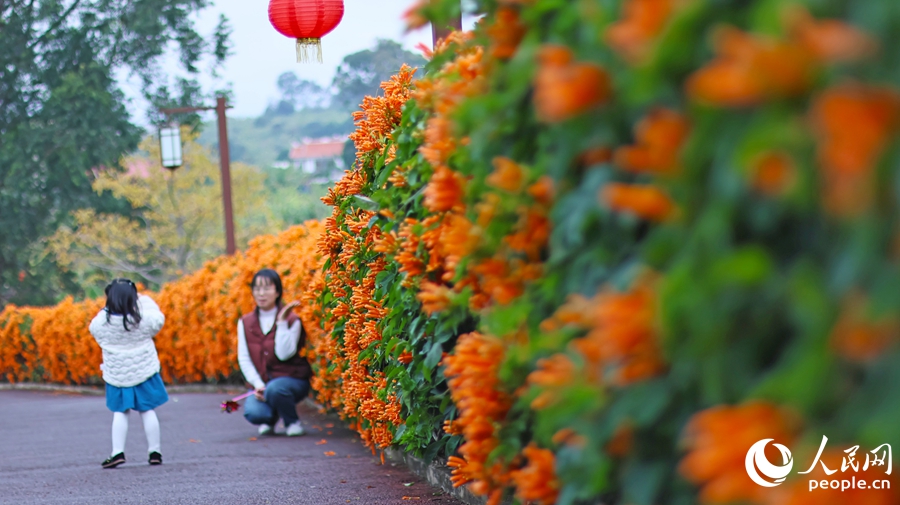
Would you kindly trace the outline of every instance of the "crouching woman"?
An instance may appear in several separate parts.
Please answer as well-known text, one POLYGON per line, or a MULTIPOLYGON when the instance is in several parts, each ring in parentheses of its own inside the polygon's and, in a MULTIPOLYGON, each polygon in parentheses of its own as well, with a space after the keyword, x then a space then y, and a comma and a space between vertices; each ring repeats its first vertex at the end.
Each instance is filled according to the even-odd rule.
POLYGON ((266 435, 274 433, 275 424, 282 419, 287 436, 299 436, 305 433, 296 410, 296 405, 308 395, 310 388, 311 367, 306 359, 298 354, 305 344, 305 336, 301 321, 291 310, 299 303, 294 302, 284 305, 282 300, 283 292, 280 276, 273 269, 263 269, 255 274, 251 283, 252 294, 257 307, 238 321, 238 362, 245 379, 255 388, 255 394, 246 400, 244 417, 251 423, 259 426, 259 434, 266 435))

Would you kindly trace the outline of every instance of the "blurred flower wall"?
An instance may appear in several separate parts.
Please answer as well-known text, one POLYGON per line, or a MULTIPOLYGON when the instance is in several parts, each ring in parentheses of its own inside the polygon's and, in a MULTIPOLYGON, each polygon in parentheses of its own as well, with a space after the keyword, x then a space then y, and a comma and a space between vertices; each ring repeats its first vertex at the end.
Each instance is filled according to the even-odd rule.
MULTIPOLYGON (((239 313, 253 307, 245 286, 254 270, 268 265, 284 273, 290 296, 301 296, 318 401, 341 413, 373 450, 393 444, 427 458, 447 457, 456 481, 497 504, 505 497, 536 504, 777 504, 900 503, 897 490, 808 490, 808 478, 836 478, 823 467, 870 480, 893 479, 883 466, 869 465, 870 451, 887 443, 900 448, 900 207, 900 155, 897 140, 900 112, 900 48, 891 36, 900 30, 900 3, 839 0, 483 0, 475 3, 483 18, 472 33, 454 33, 439 45, 425 69, 404 68, 355 114, 357 163, 324 199, 334 209, 331 218, 256 241, 244 257, 218 260, 160 293, 170 323, 160 339, 166 380, 220 380, 235 373, 233 326, 239 313), (781 486, 769 488, 754 484, 746 471, 748 449, 764 438, 791 448, 795 469, 781 486)), ((7 309, 0 317, 0 368, 10 380, 87 381, 100 353, 88 344, 62 351, 97 307, 93 302, 44 309, 7 309)), ((411 25, 446 19, 458 12, 459 0, 425 0, 410 9, 411 25)), ((778 463, 779 454, 770 445, 766 459, 778 463)))

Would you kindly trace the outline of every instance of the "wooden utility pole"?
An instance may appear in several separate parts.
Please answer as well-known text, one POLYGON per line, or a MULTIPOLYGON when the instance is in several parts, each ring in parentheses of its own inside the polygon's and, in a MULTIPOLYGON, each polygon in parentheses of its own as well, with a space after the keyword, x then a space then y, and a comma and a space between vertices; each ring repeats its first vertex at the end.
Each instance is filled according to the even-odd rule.
POLYGON ((220 156, 220 165, 222 184, 225 227, 226 231, 226 253, 232 256, 236 251, 236 247, 234 233, 234 229, 232 199, 230 170, 230 155, 227 131, 227 125, 225 112, 227 107, 224 96, 218 96, 217 101, 216 110, 217 114, 219 146, 220 156))
POLYGON ((210 110, 215 110, 217 114, 219 148, 223 203, 226 240, 226 254, 233 255, 236 251, 234 229, 230 171, 230 157, 227 133, 227 122, 225 111, 232 106, 227 106, 225 96, 217 96, 216 107, 187 107, 159 109, 168 116, 176 114, 210 110))
POLYGON ((462 29, 461 14, 449 22, 446 26, 439 26, 433 23, 432 24, 433 45, 433 49, 436 49, 437 44, 440 39, 444 38, 453 31, 462 29))

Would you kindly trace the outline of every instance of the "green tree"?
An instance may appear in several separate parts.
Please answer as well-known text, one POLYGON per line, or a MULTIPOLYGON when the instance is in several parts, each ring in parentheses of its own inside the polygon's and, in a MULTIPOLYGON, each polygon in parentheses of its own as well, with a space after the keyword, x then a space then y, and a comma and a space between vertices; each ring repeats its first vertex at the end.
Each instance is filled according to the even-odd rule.
MULTIPOLYGON (((47 240, 47 248, 62 267, 75 274, 84 288, 101 286, 110 276, 127 275, 159 285, 196 269, 205 262, 224 253, 224 234, 220 170, 208 149, 196 143, 185 127, 183 134, 188 136, 184 146, 184 165, 175 171, 162 169, 158 144, 152 136, 145 139, 140 146, 147 154, 130 155, 122 163, 130 169, 127 173, 111 170, 100 172, 93 183, 94 192, 110 191, 113 196, 126 200, 135 210, 132 217, 86 209, 74 210, 70 225, 63 225, 47 240)), ((242 163, 234 163, 231 168, 237 244, 243 248, 252 237, 277 231, 277 224, 266 206, 266 197, 261 174, 254 168, 242 163)))
POLYGON ((331 209, 322 202, 321 198, 326 196, 330 184, 312 182, 313 176, 298 169, 289 168, 284 169, 270 167, 262 170, 265 175, 265 186, 267 194, 266 202, 269 210, 280 223, 282 229, 298 224, 311 219, 321 219, 331 215, 331 209))
POLYGON ((126 99, 113 78, 122 72, 139 77, 144 95, 156 105, 189 103, 202 95, 196 80, 199 62, 209 55, 217 66, 228 55, 228 26, 224 16, 208 39, 198 34, 189 15, 209 5, 207 0, 134 0, 127 2, 108 0, 0 0, 0 122, 0 308, 8 302, 38 304, 54 302, 62 292, 74 290, 76 286, 45 256, 35 255, 40 238, 51 234, 73 209, 92 208, 102 212, 124 212, 128 206, 111 198, 109 194, 96 195, 91 187, 95 167, 116 167, 121 156, 135 149, 142 135, 128 109, 126 99), (158 63, 172 41, 179 51, 183 72, 172 86, 158 63))
POLYGON ((424 58, 414 53, 407 51, 397 42, 385 39, 379 39, 374 49, 368 49, 346 56, 338 68, 332 85, 336 89, 335 104, 340 107, 356 109, 365 96, 381 93, 379 87, 382 82, 386 81, 401 68, 404 63, 414 67, 422 67, 425 63, 424 58))
POLYGON ((285 104, 289 104, 291 114, 295 109, 325 108, 330 104, 331 98, 331 92, 318 84, 312 81, 301 79, 293 72, 285 72, 280 75, 277 80, 277 86, 282 95, 281 99, 276 108, 282 108, 285 104))

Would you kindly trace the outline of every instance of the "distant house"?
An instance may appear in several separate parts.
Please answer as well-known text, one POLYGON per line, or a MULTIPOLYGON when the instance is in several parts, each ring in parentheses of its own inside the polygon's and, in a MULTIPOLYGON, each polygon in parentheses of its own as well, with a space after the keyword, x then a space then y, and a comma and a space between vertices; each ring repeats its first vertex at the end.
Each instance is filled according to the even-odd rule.
POLYGON ((291 166, 313 176, 315 182, 331 182, 339 180, 343 175, 345 165, 342 158, 345 143, 347 139, 345 135, 336 137, 317 139, 304 139, 300 142, 293 143, 288 157, 291 166))

